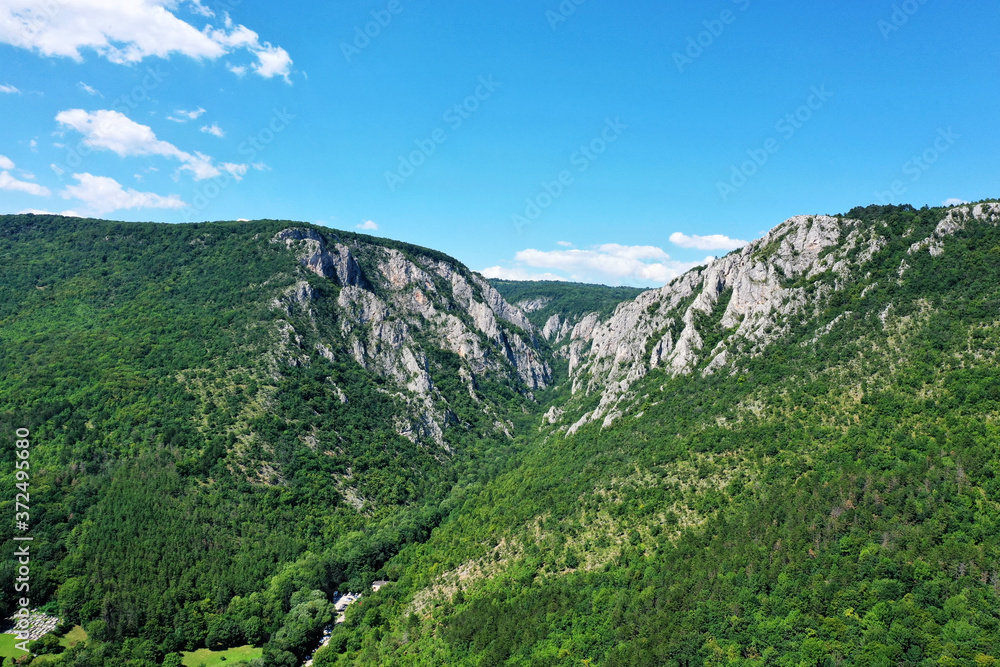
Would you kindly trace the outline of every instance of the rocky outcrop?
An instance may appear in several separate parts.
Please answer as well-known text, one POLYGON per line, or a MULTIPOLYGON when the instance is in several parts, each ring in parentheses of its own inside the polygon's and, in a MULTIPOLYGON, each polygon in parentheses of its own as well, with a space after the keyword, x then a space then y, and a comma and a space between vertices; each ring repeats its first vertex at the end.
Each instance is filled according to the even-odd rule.
MULTIPOLYGON (((601 393, 599 405, 583 416, 568 416, 565 427, 571 434, 587 423, 600 420, 607 426, 621 414, 625 403, 635 398, 628 392, 635 381, 658 367, 675 376, 697 372, 707 375, 730 372, 741 357, 761 354, 788 332, 793 323, 821 313, 829 296, 843 288, 852 276, 864 275, 864 267, 889 242, 878 225, 867 225, 855 220, 823 216, 800 216, 791 218, 760 239, 700 269, 693 270, 660 289, 646 292, 618 306, 612 317, 598 322, 596 315, 585 318, 573 328, 567 348, 573 393, 601 393), (713 341, 709 350, 705 340, 713 341)), ((909 254, 926 250, 936 257, 944 252, 944 240, 975 222, 1000 225, 1000 203, 952 208, 929 237, 911 245, 909 254)), ((563 324, 555 315, 541 331, 547 340, 557 340, 563 324)), ((818 328, 812 340, 818 341, 836 325, 836 320, 818 328)), ((905 261, 898 267, 900 279, 909 265, 905 261)))
POLYGON ((280 309, 285 311, 286 315, 291 315, 297 309, 307 313, 311 313, 311 303, 316 297, 316 292, 307 281, 298 281, 296 284, 285 290, 283 294, 272 301, 272 307, 280 309))
POLYGON ((525 314, 529 314, 543 309, 552 301, 552 297, 536 297, 538 298, 522 300, 516 303, 515 307, 525 314))
POLYGON ((560 330, 562 320, 559 314, 552 314, 546 322, 542 330, 542 336, 547 340, 553 340, 557 335, 560 330))
MULTIPOLYGON (((388 386, 408 407, 408 416, 400 417, 397 431, 406 437, 443 442, 443 431, 454 419, 443 396, 435 386, 428 352, 433 348, 455 353, 464 363, 458 374, 476 401, 478 379, 491 374, 519 377, 528 391, 543 388, 551 381, 551 370, 536 347, 536 331, 522 311, 508 303, 489 283, 459 264, 357 239, 329 243, 316 229, 290 228, 278 233, 270 242, 285 245, 299 260, 302 270, 338 284, 333 317, 335 339, 317 341, 312 348, 323 358, 334 359, 341 354, 388 381, 388 386)), ((324 331, 324 322, 316 323, 315 301, 320 295, 307 279, 300 279, 276 297, 271 306, 282 311, 282 315, 308 314, 311 329, 324 331)), ((279 359, 299 365, 311 362, 301 350, 304 336, 284 319, 278 334, 279 359)))
POLYGON ((310 271, 319 276, 335 280, 343 285, 363 286, 365 281, 360 267, 346 245, 336 243, 330 248, 316 230, 302 228, 290 228, 278 233, 270 243, 284 243, 286 247, 295 251, 302 264, 310 271))
POLYGON ((479 275, 474 275, 473 280, 482 292, 484 301, 496 314, 500 318, 516 326, 525 332, 530 334, 534 332, 534 327, 522 311, 506 302, 497 290, 479 275))
POLYGON ((664 368, 670 375, 726 372, 736 349, 757 355, 786 330, 789 316, 806 308, 809 303, 838 288, 837 276, 848 270, 848 252, 863 244, 859 259, 866 262, 884 241, 864 237, 855 221, 823 216, 800 216, 788 220, 761 239, 702 268, 687 273, 658 290, 652 290, 619 305, 614 314, 604 322, 592 316, 581 321, 572 331, 569 353, 573 392, 600 392, 602 396, 599 406, 572 425, 571 432, 588 422, 600 420, 607 426, 620 414, 619 403, 628 398, 631 385, 654 368, 664 368), (831 280, 818 282, 809 289, 800 281, 827 273, 831 280), (705 348, 707 336, 719 341, 710 349, 705 348))
POLYGON ((963 206, 950 210, 948 214, 937 226, 933 233, 928 237, 913 244, 909 250, 909 254, 913 254, 926 248, 931 255, 937 257, 944 253, 944 239, 966 228, 967 224, 972 221, 986 222, 995 225, 1000 223, 1000 204, 992 203, 972 206, 963 206))

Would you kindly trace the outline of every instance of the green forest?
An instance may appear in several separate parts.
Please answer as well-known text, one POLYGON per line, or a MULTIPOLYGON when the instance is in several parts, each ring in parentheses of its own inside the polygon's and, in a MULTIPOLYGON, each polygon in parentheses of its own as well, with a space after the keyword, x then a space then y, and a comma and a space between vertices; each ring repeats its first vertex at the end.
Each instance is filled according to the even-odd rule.
MULTIPOLYGON (((264 645, 266 664, 298 664, 329 620, 329 595, 338 590, 363 590, 406 543, 424 541, 446 512, 449 493, 458 483, 488 475, 510 446, 504 438, 475 431, 485 417, 472 407, 463 387, 439 387, 458 396, 451 406, 467 427, 449 432, 450 459, 397 434, 391 423, 402 407, 379 378, 343 354, 301 367, 283 366, 276 376, 264 361, 273 337, 266 324, 276 317, 267 300, 294 281, 295 259, 284 247, 266 240, 291 223, 274 222, 177 225, 132 224, 38 216, 0 217, 0 365, 0 436, 12 446, 2 449, 4 508, 13 516, 15 429, 30 429, 33 556, 31 594, 43 610, 61 617, 64 628, 81 623, 90 639, 60 659, 82 664, 157 664, 177 652, 248 644, 264 645), (333 480, 350 480, 350 488, 369 502, 363 513, 349 504, 333 480), (333 443, 327 451, 302 445, 310 437, 333 443)), ((483 378, 479 387, 499 405, 529 404, 508 380, 483 378)), ((319 309, 336 301, 337 285, 312 275, 319 309)), ((336 342, 335 314, 328 309, 316 318, 336 342)), ((382 246, 447 260, 435 252, 382 241, 382 246)), ((442 350, 434 373, 446 379, 450 355, 442 350)), ((5 558, 0 567, 5 581, 12 581, 17 561, 5 558)), ((7 522, 0 535, 12 554, 14 525, 7 522)), ((13 586, 0 591, 4 609, 13 611, 13 586)), ((523 421, 525 410, 509 411, 523 421)))
POLYGON ((646 290, 630 287, 619 287, 550 281, 516 281, 491 279, 490 283, 501 293, 508 302, 515 305, 524 301, 541 300, 544 305, 540 308, 527 313, 528 319, 537 327, 541 328, 551 316, 558 315, 562 318, 577 318, 590 313, 596 313, 603 318, 613 313, 619 303, 634 298, 646 290))
MULTIPOLYGON (((486 373, 473 396, 458 379, 465 360, 443 349, 427 352, 430 374, 453 416, 441 450, 401 436, 393 425, 405 399, 344 352, 335 303, 342 286, 314 275, 316 336, 338 349, 299 367, 268 364, 272 294, 299 280, 296 257, 268 238, 297 222, 134 224, 40 216, 0 216, 0 439, 13 444, 15 428, 31 429, 32 598, 62 621, 59 633, 81 624, 88 640, 34 661, 50 665, 177 665, 182 652, 253 645, 264 649, 256 665, 300 665, 334 619, 334 592, 365 592, 314 659, 316 665, 567 666, 990 666, 1000 660, 1000 226, 973 221, 943 241, 944 253, 910 252, 914 241, 932 235, 945 209, 874 205, 843 214, 886 238, 859 274, 814 276, 800 287, 829 295, 818 310, 792 319, 780 343, 734 360, 731 373, 675 375, 654 368, 633 386, 636 402, 610 427, 591 422, 571 436, 542 416, 553 405, 573 415, 591 409, 597 397, 559 385, 530 393, 515 377, 486 373), (369 501, 358 509, 351 492, 369 501), (391 582, 372 593, 373 580, 391 582)), ((528 315, 537 327, 552 315, 609 314, 638 289, 492 281, 509 303, 548 296, 546 307, 528 315)), ((5 444, 1 461, 4 511, 13 514, 15 452, 5 444)), ((336 235, 458 265, 455 260, 413 246, 337 231, 336 235)), ((12 554, 14 527, 6 521, 0 537, 12 554)), ((4 610, 15 609, 11 585, 0 589, 4 610)), ((3 580, 12 581, 16 562, 3 559, 3 580)), ((372 263, 358 259, 374 284, 372 263)))

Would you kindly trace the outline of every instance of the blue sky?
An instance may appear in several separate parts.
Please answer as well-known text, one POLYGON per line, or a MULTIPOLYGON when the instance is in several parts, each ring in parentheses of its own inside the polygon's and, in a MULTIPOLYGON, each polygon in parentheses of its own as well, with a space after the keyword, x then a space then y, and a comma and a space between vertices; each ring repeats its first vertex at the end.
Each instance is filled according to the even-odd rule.
POLYGON ((795 214, 840 212, 871 203, 930 204, 1000 196, 1000 127, 997 123, 1000 6, 990 3, 948 3, 941 0, 843 0, 834 4, 738 0, 610 3, 605 0, 511 0, 493 5, 450 0, 268 3, 251 0, 3 0, 0 19, 0 212, 51 211, 118 219, 174 222, 269 218, 300 220, 400 239, 444 251, 491 276, 566 278, 612 284, 659 285, 712 255, 722 255, 795 214))

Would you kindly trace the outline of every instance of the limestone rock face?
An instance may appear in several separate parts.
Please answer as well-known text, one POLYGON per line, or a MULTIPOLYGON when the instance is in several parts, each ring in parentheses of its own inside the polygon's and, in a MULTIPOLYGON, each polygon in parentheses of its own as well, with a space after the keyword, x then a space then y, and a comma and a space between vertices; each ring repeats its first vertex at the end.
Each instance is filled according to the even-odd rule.
POLYGON ((931 255, 937 257, 944 253, 943 240, 966 228, 967 224, 973 221, 984 222, 995 225, 1000 224, 1000 204, 991 203, 972 206, 964 206, 952 209, 944 219, 939 223, 931 236, 915 243, 909 248, 910 255, 927 248, 931 255))
MULTIPOLYGON (((732 360, 734 348, 757 355, 781 334, 788 316, 807 307, 808 302, 836 288, 836 276, 848 269, 846 251, 870 239, 862 239, 856 222, 825 216, 799 216, 788 220, 761 239, 702 268, 687 273, 658 290, 652 290, 619 305, 614 314, 605 321, 598 321, 596 315, 583 319, 573 330, 568 352, 574 392, 601 392, 600 405, 570 428, 570 432, 590 421, 600 420, 607 426, 620 414, 619 403, 629 398, 629 387, 654 368, 661 368, 673 376, 697 371, 706 374, 725 372, 732 360), (824 283, 808 297, 805 287, 794 286, 796 281, 828 272, 833 278, 832 286, 824 283), (722 341, 705 350, 705 337, 722 333, 722 341)), ((553 322, 545 330, 554 331, 559 324, 553 322)))
POLYGON ((542 330, 543 337, 547 340, 553 340, 560 330, 560 326, 562 322, 560 315, 554 313, 546 322, 542 330))
POLYGON ((442 444, 444 429, 455 420, 444 397, 434 384, 429 353, 434 349, 454 353, 462 360, 459 376, 476 402, 478 381, 486 375, 507 375, 519 379, 528 392, 546 387, 551 382, 552 370, 535 345, 538 332, 521 310, 509 304, 489 283, 460 264, 423 254, 416 248, 405 251, 358 239, 345 240, 308 228, 290 228, 277 233, 270 243, 283 245, 298 259, 300 276, 292 286, 284 289, 271 304, 283 317, 277 336, 276 360, 301 366, 313 360, 303 352, 306 336, 319 338, 309 347, 327 360, 349 359, 387 381, 386 388, 407 404, 409 417, 399 419, 398 433, 415 440, 426 439, 442 444), (317 279, 330 281, 331 289, 318 289, 317 279))
POLYGON ((529 314, 545 308, 552 301, 552 297, 540 297, 521 301, 514 304, 522 313, 529 314))
MULTIPOLYGON (((593 314, 577 323, 561 350, 569 359, 573 394, 597 392, 602 396, 598 407, 579 417, 566 417, 574 422, 567 429, 571 434, 588 422, 600 420, 606 427, 621 415, 626 403, 636 398, 628 391, 635 381, 657 367, 674 376, 697 372, 707 375, 731 372, 740 357, 761 355, 787 332, 791 324, 820 312, 829 296, 842 289, 850 276, 865 275, 865 266, 889 242, 882 228, 854 220, 824 216, 798 216, 785 221, 762 238, 703 267, 689 272, 662 288, 649 291, 619 305, 614 314, 602 322, 593 314), (706 339, 713 340, 711 349, 706 348, 706 339)), ((1000 224, 1000 203, 960 206, 949 210, 930 236, 911 245, 909 254, 927 251, 936 256, 945 252, 945 240, 971 224, 1000 224)), ((556 316, 547 322, 541 333, 548 341, 558 341, 563 323, 556 316)), ((831 332, 834 322, 816 331, 814 341, 831 332)), ((909 266, 904 260, 898 271, 900 278, 909 266)))
POLYGON ((362 285, 364 280, 360 267, 347 247, 339 243, 334 244, 332 248, 328 246, 318 232, 311 229, 291 228, 278 233, 270 242, 275 243, 283 243, 290 249, 295 250, 302 264, 310 271, 319 276, 335 280, 344 285, 362 285))

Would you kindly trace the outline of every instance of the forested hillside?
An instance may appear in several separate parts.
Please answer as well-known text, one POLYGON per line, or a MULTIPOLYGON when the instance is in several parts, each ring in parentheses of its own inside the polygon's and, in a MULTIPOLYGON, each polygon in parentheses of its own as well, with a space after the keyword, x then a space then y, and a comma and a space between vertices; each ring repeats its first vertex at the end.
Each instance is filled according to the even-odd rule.
POLYGON ((579 319, 588 313, 597 313, 599 317, 605 318, 612 314, 619 303, 636 297, 645 290, 631 287, 614 287, 576 283, 567 283, 552 281, 516 281, 491 279, 490 283, 501 293, 508 302, 520 308, 534 325, 541 329, 552 316, 557 315, 564 319, 579 319))
MULTIPOLYGON (((91 636, 79 664, 110 664, 116 654, 150 665, 179 650, 265 643, 267 664, 297 664, 330 619, 329 594, 338 589, 362 590, 405 543, 423 540, 448 510, 442 505, 455 487, 486 476, 504 461, 511 435, 537 405, 528 396, 543 389, 549 372, 531 346, 530 322, 458 262, 428 249, 274 221, 183 225, 131 224, 30 215, 0 217, 0 409, 3 438, 12 444, 17 427, 31 430, 32 599, 70 624, 81 623, 91 636)), ((15 449, 3 448, 4 509, 13 517, 15 449)), ((6 521, 0 535, 12 554, 13 525, 6 521)), ((13 611, 12 585, 0 591, 4 610, 13 611)), ((11 582, 17 561, 4 558, 0 569, 11 582)))
MULTIPOLYGON (((407 548, 393 562, 405 572, 398 587, 384 591, 350 616, 316 664, 483 665, 992 665, 1000 654, 1000 472, 998 414, 1000 410, 1000 231, 996 207, 952 211, 885 207, 859 208, 832 222, 879 242, 857 249, 863 269, 786 278, 788 287, 810 292, 801 308, 787 308, 768 321, 765 346, 729 340, 744 320, 730 325, 697 349, 709 350, 725 339, 737 350, 725 367, 648 365, 619 405, 623 413, 609 425, 586 419, 571 436, 566 426, 595 407, 605 389, 584 384, 560 408, 567 416, 544 420, 538 437, 515 468, 483 486, 424 543, 407 548)), ((756 263, 776 256, 779 232, 745 252, 756 263)), ((684 314, 699 297, 697 290, 671 307, 684 314)), ((720 325, 690 317, 684 325, 709 331, 720 325)), ((665 288, 656 308, 667 308, 676 286, 665 288)), ((833 244, 816 261, 843 250, 833 244)))
MULTIPOLYGON (((588 285, 487 283, 451 258, 421 248, 288 222, 141 225, 33 216, 0 217, 0 412, 8 443, 19 426, 32 429, 33 585, 49 610, 88 629, 89 640, 47 661, 50 665, 176 665, 178 650, 263 645, 262 665, 300 665, 332 618, 332 591, 365 590, 314 665, 786 666, 996 665, 1000 653, 1000 204, 985 202, 952 209, 862 207, 843 215, 794 217, 751 245, 641 295, 588 285), (366 587, 376 578, 390 581, 375 594, 366 587)), ((3 450, 4 498, 14 498, 13 452, 3 450)))

